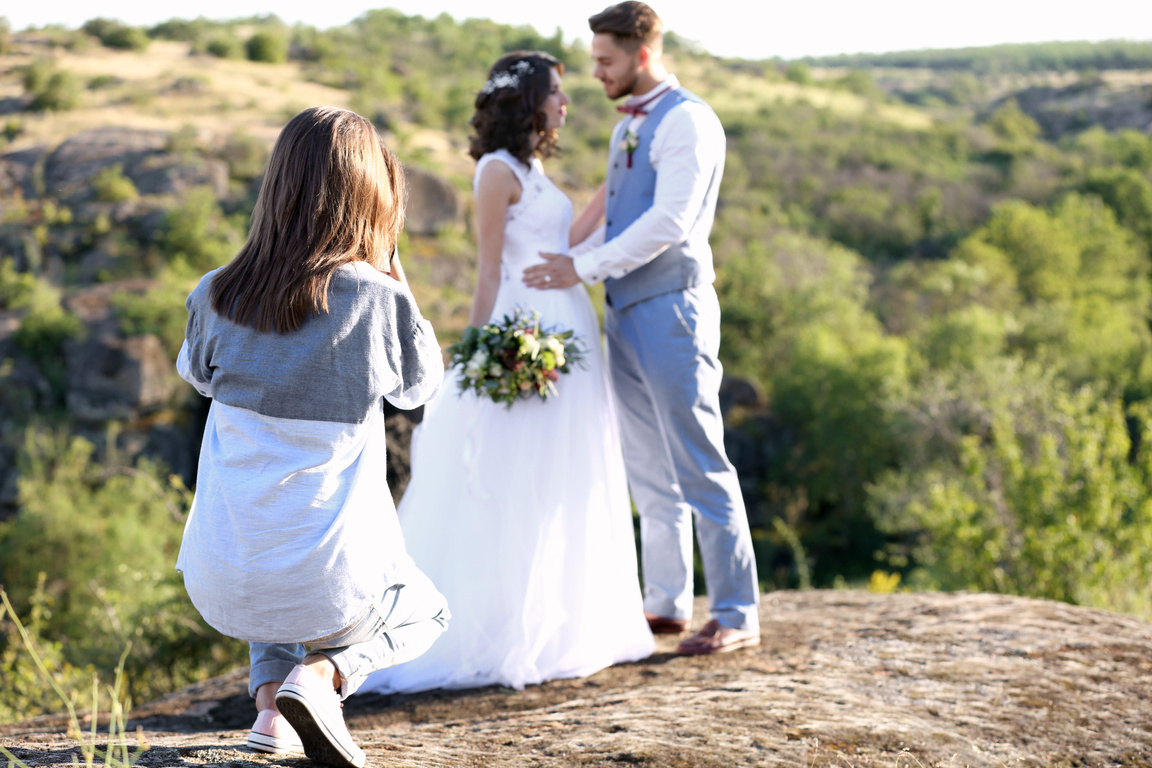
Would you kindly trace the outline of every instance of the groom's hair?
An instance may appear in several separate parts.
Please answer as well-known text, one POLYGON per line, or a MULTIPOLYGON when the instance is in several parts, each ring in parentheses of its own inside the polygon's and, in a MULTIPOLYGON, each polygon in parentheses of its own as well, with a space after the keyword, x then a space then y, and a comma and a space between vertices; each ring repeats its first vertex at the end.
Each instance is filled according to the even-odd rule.
POLYGON ((283 128, 272 151, 253 212, 247 241, 233 260, 216 274, 210 287, 214 312, 261 332, 288 332, 298 329, 309 316, 328 312, 327 291, 332 275, 341 264, 364 260, 380 271, 386 271, 402 227, 404 211, 404 174, 397 157, 384 145, 371 122, 350 111, 333 107, 313 107, 300 112, 283 128))
POLYGON ((637 0, 627 0, 609 7, 589 18, 589 26, 594 34, 606 33, 612 35, 617 45, 630 52, 634 52, 642 45, 660 52, 662 45, 663 22, 653 9, 646 4, 637 0))

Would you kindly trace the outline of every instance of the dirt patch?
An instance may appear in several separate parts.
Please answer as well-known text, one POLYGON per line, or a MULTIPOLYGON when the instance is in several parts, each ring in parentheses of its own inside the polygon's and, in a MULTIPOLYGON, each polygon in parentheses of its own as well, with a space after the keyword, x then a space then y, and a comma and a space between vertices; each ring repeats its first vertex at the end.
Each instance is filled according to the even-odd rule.
MULTIPOLYGON (((354 697, 345 706, 349 725, 376 766, 698 766, 1061 766, 1152 765, 1152 625, 1129 617, 1044 601, 980 594, 875 594, 845 591, 773 592, 762 605, 763 641, 759 648, 715 657, 685 658, 670 654, 675 638, 662 638, 655 656, 580 680, 554 681, 519 692, 497 688, 412 695, 354 697)), ((135 709, 133 725, 141 725, 152 748, 140 757, 140 766, 308 766, 304 758, 273 758, 243 747, 255 711, 245 692, 246 671, 239 670, 135 709)), ((0 739, 30 765, 70 765, 74 754, 57 717, 0 728, 0 739)), ((705 605, 699 604, 698 624, 705 618, 705 605)))

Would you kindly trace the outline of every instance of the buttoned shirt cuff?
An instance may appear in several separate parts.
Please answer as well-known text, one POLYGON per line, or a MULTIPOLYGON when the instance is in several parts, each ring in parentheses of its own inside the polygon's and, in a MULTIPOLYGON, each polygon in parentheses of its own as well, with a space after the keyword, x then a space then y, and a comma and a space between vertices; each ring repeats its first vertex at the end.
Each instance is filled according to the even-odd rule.
POLYGON ((620 278, 630 271, 626 265, 628 261, 627 255, 614 240, 579 255, 573 257, 573 265, 578 275, 584 283, 595 284, 609 278, 620 278))
POLYGON ((601 248, 593 248, 595 249, 572 255, 573 266, 580 279, 585 283, 590 285, 601 282, 607 275, 600 270, 596 254, 601 248))
POLYGON ((606 235, 606 227, 602 221, 599 226, 584 240, 572 247, 569 252, 569 256, 573 259, 574 268, 581 280, 590 285, 603 279, 603 276, 596 277, 603 270, 598 270, 596 259, 580 258, 597 250, 605 243, 606 235))

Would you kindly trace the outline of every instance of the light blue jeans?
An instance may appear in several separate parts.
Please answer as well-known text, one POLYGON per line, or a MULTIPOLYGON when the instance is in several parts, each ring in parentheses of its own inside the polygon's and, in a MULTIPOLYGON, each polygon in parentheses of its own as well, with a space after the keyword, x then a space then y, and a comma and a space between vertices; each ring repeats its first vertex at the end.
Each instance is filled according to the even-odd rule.
POLYGON ((328 657, 338 670, 342 681, 340 694, 342 699, 354 693, 371 672, 411 660, 424 653, 446 628, 450 616, 445 599, 422 572, 413 569, 405 584, 397 584, 388 588, 378 604, 373 605, 359 618, 338 632, 301 643, 249 643, 251 665, 248 693, 254 698, 260 686, 272 682, 282 682, 296 665, 301 664, 308 653, 319 653, 328 657))
POLYGON ((723 443, 724 427, 718 401, 723 369, 719 361, 720 311, 716 293, 710 284, 654 297, 620 310, 607 306, 604 312, 610 374, 617 405, 629 487, 640 516, 645 610, 667 618, 690 619, 693 599, 693 515, 713 617, 729 628, 758 631, 758 578, 747 517, 735 468, 728 461, 723 443))

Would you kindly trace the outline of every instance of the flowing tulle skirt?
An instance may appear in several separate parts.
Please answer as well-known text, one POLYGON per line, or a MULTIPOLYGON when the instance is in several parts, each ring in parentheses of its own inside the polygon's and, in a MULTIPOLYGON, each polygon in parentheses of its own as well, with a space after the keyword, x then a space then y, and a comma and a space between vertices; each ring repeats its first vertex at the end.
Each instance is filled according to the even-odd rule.
POLYGON ((452 617, 448 629, 424 655, 410 662, 372 674, 362 691, 390 692, 500 685, 516 688, 550 679, 586 676, 615 663, 647 657, 654 648, 643 614, 631 515, 618 433, 602 359, 596 316, 582 285, 562 291, 501 290, 493 316, 497 318, 517 305, 538 309, 545 324, 575 328, 587 349, 585 368, 576 367, 558 382, 559 394, 547 400, 519 400, 510 408, 458 392, 453 370, 412 438, 412 479, 398 508, 408 553, 447 598, 452 617))

